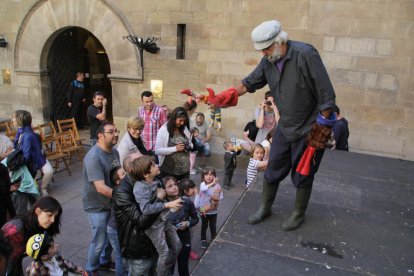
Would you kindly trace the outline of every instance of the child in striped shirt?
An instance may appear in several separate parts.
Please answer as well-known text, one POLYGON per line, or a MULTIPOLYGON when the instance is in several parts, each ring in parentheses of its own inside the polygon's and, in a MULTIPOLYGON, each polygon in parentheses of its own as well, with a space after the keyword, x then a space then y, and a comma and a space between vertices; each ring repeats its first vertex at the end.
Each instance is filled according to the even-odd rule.
POLYGON ((255 178, 259 170, 263 170, 267 169, 268 161, 262 161, 265 154, 265 150, 263 146, 260 144, 256 144, 254 145, 253 145, 250 152, 250 156, 249 163, 247 169, 247 173, 246 188, 248 188, 251 184, 255 178))

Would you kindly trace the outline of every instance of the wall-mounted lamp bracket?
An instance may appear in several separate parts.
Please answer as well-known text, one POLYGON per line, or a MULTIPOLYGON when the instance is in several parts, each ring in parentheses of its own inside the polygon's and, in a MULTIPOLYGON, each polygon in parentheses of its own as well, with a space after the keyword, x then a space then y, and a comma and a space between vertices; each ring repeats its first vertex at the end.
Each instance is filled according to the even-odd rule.
POLYGON ((5 39, 3 35, 0 35, 0 47, 6 48, 4 47, 6 47, 8 43, 5 39))

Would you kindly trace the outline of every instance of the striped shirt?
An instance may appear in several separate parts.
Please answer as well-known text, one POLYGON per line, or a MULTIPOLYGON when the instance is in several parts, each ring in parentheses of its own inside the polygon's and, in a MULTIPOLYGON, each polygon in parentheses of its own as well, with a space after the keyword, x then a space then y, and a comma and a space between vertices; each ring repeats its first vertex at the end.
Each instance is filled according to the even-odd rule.
POLYGON ((144 120, 144 127, 143 132, 141 136, 143 139, 145 146, 148 151, 155 151, 155 145, 157 133, 160 128, 167 120, 167 115, 165 110, 155 104, 152 109, 153 110, 147 111, 144 107, 140 107, 138 111, 138 115, 144 120))
POLYGON ((255 178, 258 172, 258 165, 260 161, 261 160, 256 160, 250 157, 249 162, 247 169, 247 176, 246 187, 249 187, 255 178))

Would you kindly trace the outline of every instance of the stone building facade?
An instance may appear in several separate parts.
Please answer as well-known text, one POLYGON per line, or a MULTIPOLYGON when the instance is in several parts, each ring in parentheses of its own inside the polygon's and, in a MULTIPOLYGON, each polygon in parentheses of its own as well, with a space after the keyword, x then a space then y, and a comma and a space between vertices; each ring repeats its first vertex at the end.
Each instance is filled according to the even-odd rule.
MULTIPOLYGON (((141 103, 140 96, 141 91, 150 89, 151 80, 163 80, 163 99, 157 99, 157 103, 174 107, 182 104, 185 99, 179 92, 183 87, 203 92, 206 86, 219 91, 236 84, 254 68, 261 58, 261 54, 254 51, 250 37, 251 30, 263 20, 278 19, 292 40, 301 40, 314 45, 319 51, 328 70, 337 95, 337 102, 350 124, 350 150, 414 160, 414 63, 414 2, 410 0, 362 0, 358 1, 318 0, 153 0, 3 0, 0 9, 0 33, 9 42, 6 48, 0 48, 0 68, 2 72, 0 79, 0 117, 9 117, 14 109, 26 109, 33 113, 36 123, 50 120, 55 96, 51 85, 50 58, 52 46, 57 38, 70 28, 79 28, 92 34, 102 46, 109 63, 110 72, 104 76, 109 79, 113 119, 121 129, 125 129, 126 118, 134 114, 141 103), (155 55, 145 52, 141 55, 137 48, 122 37, 129 35, 147 37, 154 36, 161 39, 157 41, 160 51, 155 55), (177 58, 179 24, 185 24, 185 50, 182 60, 177 58)), ((221 141, 232 135, 241 136, 243 126, 253 117, 253 110, 263 96, 264 89, 254 94, 241 97, 237 107, 223 111, 223 132, 216 135, 213 151, 221 152, 221 141)), ((96 72, 91 77, 102 75, 94 66, 96 72)), ((206 112, 206 107, 202 106, 198 109, 206 112)))

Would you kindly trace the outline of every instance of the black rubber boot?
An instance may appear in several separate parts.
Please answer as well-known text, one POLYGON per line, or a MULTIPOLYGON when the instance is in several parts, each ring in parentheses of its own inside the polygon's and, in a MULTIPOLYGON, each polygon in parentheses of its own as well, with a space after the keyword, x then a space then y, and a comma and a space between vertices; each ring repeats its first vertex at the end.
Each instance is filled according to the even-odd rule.
POLYGON ((305 212, 307 208, 310 197, 312 191, 311 187, 310 189, 304 189, 298 188, 297 190, 295 204, 295 210, 292 214, 282 225, 282 230, 286 231, 290 231, 295 230, 301 226, 305 219, 305 212))
POLYGON ((253 214, 249 216, 248 221, 249 224, 256 224, 260 222, 267 217, 271 215, 271 208, 275 199, 279 185, 279 183, 274 184, 272 183, 268 183, 264 178, 263 183, 262 201, 261 205, 257 211, 253 214))

